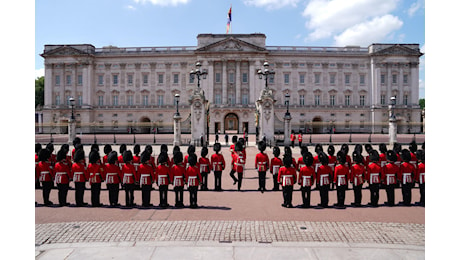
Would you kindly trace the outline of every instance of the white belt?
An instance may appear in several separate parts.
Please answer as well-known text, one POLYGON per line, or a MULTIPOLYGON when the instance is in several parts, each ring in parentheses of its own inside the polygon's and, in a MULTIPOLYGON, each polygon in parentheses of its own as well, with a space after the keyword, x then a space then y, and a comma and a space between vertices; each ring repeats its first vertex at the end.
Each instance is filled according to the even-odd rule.
POLYGON ((205 164, 203 165, 200 164, 200 172, 205 172, 206 168, 208 165, 205 164))
POLYGON ((133 176, 133 174, 131 173, 124 173, 124 176, 133 176))
POLYGON ((150 174, 142 174, 140 175, 141 181, 142 186, 143 184, 147 184, 147 178, 151 176, 150 174))
POLYGON ((370 176, 370 184, 374 184, 374 178, 377 179, 378 178, 379 174, 380 173, 371 173, 370 176), (375 178, 376 176, 377 178, 375 178))
POLYGON ((335 164, 328 164, 328 166, 332 169, 334 169, 335 164))
POLYGON ((346 176, 344 175, 338 175, 337 178, 338 179, 337 182, 338 182, 337 184, 338 186, 345 185, 346 185, 346 176))
POLYGON ((213 171, 216 171, 216 169, 220 169, 217 171, 220 171, 222 167, 221 164, 222 166, 222 162, 214 162, 213 165, 213 171))
POLYGON ((303 179, 302 186, 302 187, 311 186, 311 176, 302 176, 302 181, 303 179), (308 184, 307 182, 308 179, 308 184))
POLYGON ((168 175, 158 175, 158 181, 159 181, 158 185, 166 185, 166 177, 167 179, 168 175))
MULTIPOLYGON (((56 172, 56 175, 63 175, 67 174, 67 172, 56 172)), ((49 172, 48 171, 48 173, 49 173, 49 172)))
MULTIPOLYGON (((393 181, 395 177, 395 174, 387 174, 387 184, 390 184, 390 179, 391 177, 393 181)), ((393 182, 392 184, 394 184, 393 182)))
POLYGON ((62 175, 66 175, 68 173, 66 172, 57 172, 56 175, 56 183, 60 184, 62 180, 62 175))
POLYGON ((107 173, 106 180, 106 181, 108 184, 112 184, 113 180, 114 180, 113 177, 114 176, 118 175, 116 174, 118 173, 107 173))
POLYGON ((74 175, 79 175, 83 174, 83 172, 75 172, 74 175))
POLYGON ((282 178, 283 176, 283 181, 282 185, 284 186, 288 186, 292 185, 291 178, 293 178, 293 175, 283 175, 282 178))
POLYGON ((234 165, 240 166, 244 166, 244 164, 235 163, 237 164, 234 165))
POLYGON ((174 186, 182 186, 179 184, 181 184, 180 180, 182 179, 182 176, 174 176, 174 186))
POLYGON ((321 175, 320 176, 320 186, 327 185, 329 184, 329 178, 328 180, 329 175, 327 174, 323 174, 321 175))
POLYGON ((403 173, 403 184, 406 184, 408 182, 412 182, 411 175, 411 173, 403 173))
POLYGON ((278 174, 280 166, 278 165, 274 166, 273 167, 273 174, 278 174))
POLYGON ((188 179, 188 186, 195 186, 195 181, 197 178, 197 176, 189 176, 188 179))
POLYGON ((424 177, 425 173, 420 173, 420 178, 419 176, 420 180, 420 184, 423 184, 424 182, 424 177))

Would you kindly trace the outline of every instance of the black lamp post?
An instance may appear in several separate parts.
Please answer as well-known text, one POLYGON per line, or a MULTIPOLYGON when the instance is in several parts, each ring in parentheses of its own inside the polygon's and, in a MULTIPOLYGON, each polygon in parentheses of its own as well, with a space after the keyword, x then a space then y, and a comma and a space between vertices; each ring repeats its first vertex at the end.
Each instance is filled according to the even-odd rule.
POLYGON ((291 94, 287 93, 285 95, 285 103, 287 107, 287 110, 285 114, 286 117, 290 116, 289 107, 289 103, 290 95, 291 94))
POLYGON ((179 94, 175 94, 174 98, 176 105, 176 112, 175 114, 176 116, 180 116, 180 114, 178 110, 178 108, 180 96, 179 94))
POLYGON ((260 69, 258 71, 259 79, 265 79, 265 89, 268 90, 268 80, 269 78, 273 78, 275 73, 273 70, 269 70, 269 63, 266 61, 265 61, 263 66, 264 66, 263 72, 262 69, 260 69))
POLYGON ((200 62, 196 62, 196 68, 190 71, 190 77, 193 81, 195 77, 196 77, 198 81, 197 83, 197 87, 200 88, 200 78, 203 77, 203 79, 206 79, 207 75, 208 74, 206 69, 203 69, 203 71, 201 71, 201 66, 202 66, 200 62))
POLYGON ((70 96, 69 101, 71 108, 71 119, 72 121, 75 120, 74 112, 75 100, 72 96, 71 98, 70 96))

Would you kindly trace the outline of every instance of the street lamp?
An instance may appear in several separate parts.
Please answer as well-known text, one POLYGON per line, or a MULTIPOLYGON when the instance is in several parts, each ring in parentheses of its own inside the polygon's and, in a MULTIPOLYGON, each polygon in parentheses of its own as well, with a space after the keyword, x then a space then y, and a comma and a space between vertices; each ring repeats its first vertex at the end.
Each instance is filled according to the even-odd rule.
POLYGON ((71 98, 70 96, 69 101, 71 108, 71 120, 75 120, 74 112, 75 100, 72 96, 71 98))
POLYGON ((201 71, 201 66, 202 66, 200 62, 198 62, 200 61, 196 62, 196 68, 192 70, 191 69, 190 75, 190 79, 193 81, 196 76, 198 83, 197 85, 199 89, 200 87, 200 78, 202 75, 203 79, 206 79, 207 74, 208 74, 206 69, 203 69, 203 71, 201 71))
POLYGON ((394 96, 393 95, 390 99, 390 121, 395 121, 396 119, 396 117, 394 111, 396 103, 396 97, 394 96))
POLYGON ((287 107, 287 110, 285 115, 288 116, 290 116, 289 107, 289 103, 290 95, 291 94, 287 93, 285 95, 285 103, 287 107))
POLYGON ((174 115, 178 116, 180 115, 178 109, 180 95, 179 94, 175 94, 175 97, 174 97, 176 105, 176 114, 174 115))
POLYGON ((268 90, 268 78, 273 79, 275 73, 273 70, 269 70, 269 63, 266 61, 265 61, 263 66, 264 66, 263 72, 262 69, 260 69, 258 71, 259 79, 265 79, 265 89, 268 90))

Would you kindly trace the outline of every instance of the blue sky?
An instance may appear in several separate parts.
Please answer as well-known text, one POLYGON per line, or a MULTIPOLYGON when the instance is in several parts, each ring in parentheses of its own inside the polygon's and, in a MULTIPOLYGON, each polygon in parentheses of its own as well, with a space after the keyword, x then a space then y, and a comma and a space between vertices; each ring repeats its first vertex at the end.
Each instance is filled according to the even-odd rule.
MULTIPOLYGON (((295 0, 221 0, 217 1, 195 0, 80 0, 76 1, 50 0, 35 0, 35 76, 43 75, 43 59, 39 55, 43 50, 45 44, 69 44, 89 43, 97 47, 112 45, 123 47, 162 46, 196 46, 196 36, 201 33, 226 33, 227 12, 232 5, 232 33, 264 33, 267 37, 266 45, 295 46, 335 46, 358 45, 365 47, 373 43, 418 43, 424 53, 425 39, 425 4, 424 0, 295 0)), ((420 67, 420 97, 425 97, 424 55, 422 57, 420 67)))

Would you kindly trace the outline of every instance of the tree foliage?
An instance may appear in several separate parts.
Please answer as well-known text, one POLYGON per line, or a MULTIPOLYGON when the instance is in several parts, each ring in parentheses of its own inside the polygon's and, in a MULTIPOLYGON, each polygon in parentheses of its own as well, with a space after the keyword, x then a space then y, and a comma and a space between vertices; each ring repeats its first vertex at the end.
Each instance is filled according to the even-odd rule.
POLYGON ((39 106, 37 105, 43 106, 44 104, 44 76, 42 76, 35 79, 35 107, 39 106))
POLYGON ((421 109, 425 109, 425 98, 421 99, 419 99, 419 104, 421 109))

